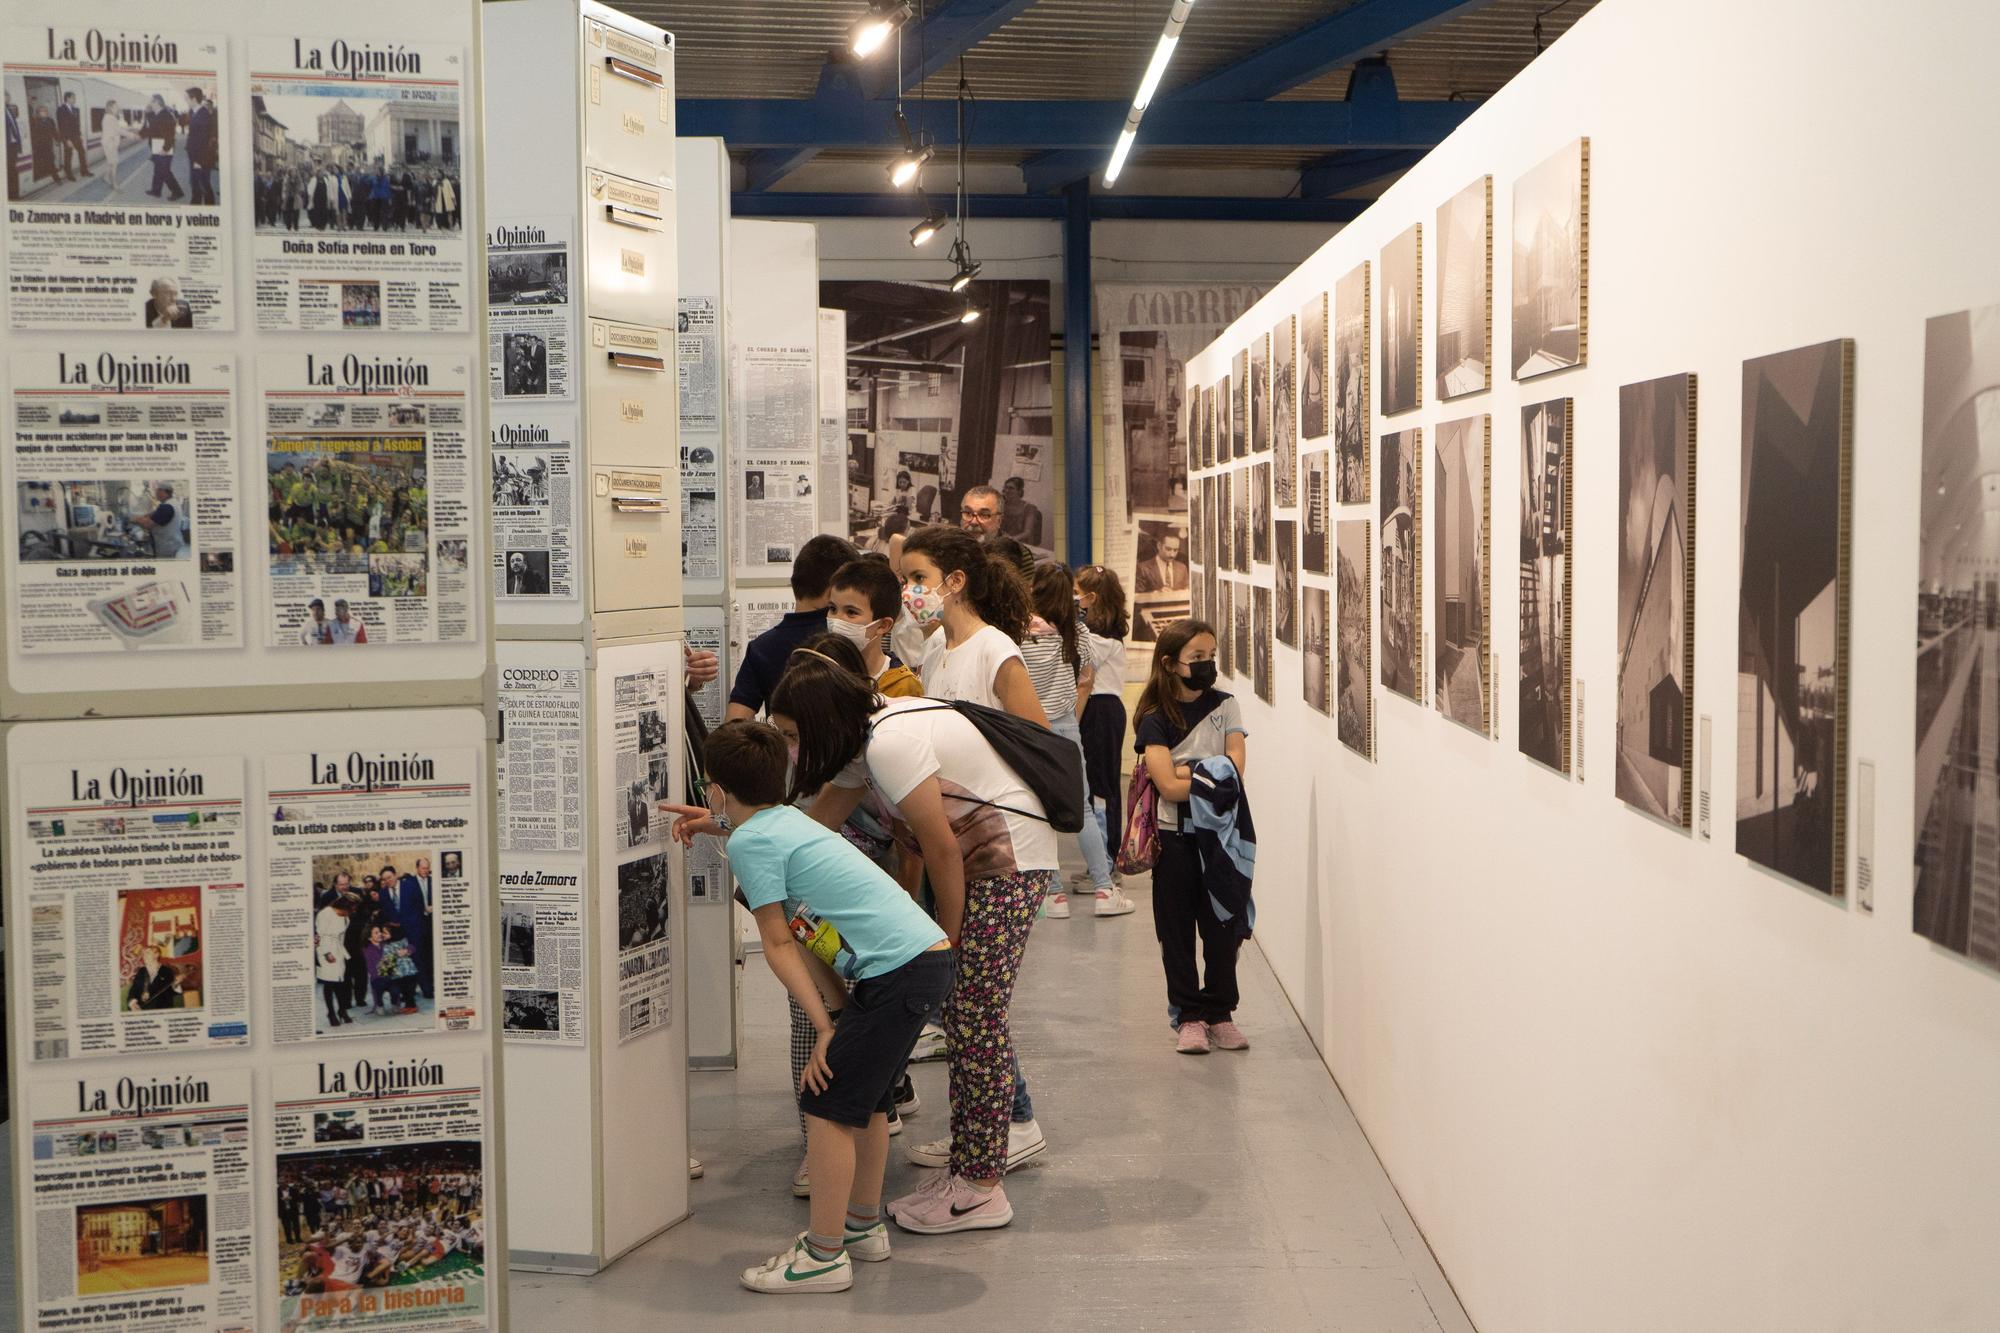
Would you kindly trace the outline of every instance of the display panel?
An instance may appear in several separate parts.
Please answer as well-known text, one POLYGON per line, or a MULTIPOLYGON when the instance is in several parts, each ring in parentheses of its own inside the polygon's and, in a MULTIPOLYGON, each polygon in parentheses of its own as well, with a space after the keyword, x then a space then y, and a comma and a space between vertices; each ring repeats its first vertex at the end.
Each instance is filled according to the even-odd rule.
POLYGON ((1281 519, 1274 523, 1275 591, 1274 632, 1278 641, 1292 647, 1298 646, 1297 605, 1298 583, 1298 525, 1295 520, 1281 519))
POLYGON ((1254 689, 1259 698, 1267 703, 1272 702, 1273 694, 1272 651, 1273 653, 1271 589, 1261 586, 1252 588, 1252 622, 1251 637, 1254 689))
POLYGON ((1338 618, 1336 702, 1337 732, 1342 743, 1364 757, 1374 758, 1373 725, 1371 602, 1369 590, 1372 553, 1371 520, 1364 518, 1339 522, 1336 533, 1338 618))
POLYGON ((1253 464, 1250 476, 1251 482, 1250 526, 1252 537, 1252 555, 1255 563, 1269 563, 1271 558, 1272 480, 1272 466, 1268 461, 1253 464))
POLYGON ((1300 439, 1315 439, 1327 434, 1329 419, 1329 391, 1332 384, 1329 355, 1329 299, 1327 293, 1321 292, 1308 300, 1298 313, 1300 350, 1297 373, 1300 422, 1298 435, 1300 439))
POLYGON ((1422 557, 1422 433, 1419 427, 1380 436, 1381 610, 1381 677, 1383 686, 1420 704, 1423 700, 1422 557))
POLYGON ((1436 430, 1434 464, 1435 505, 1432 529, 1434 548, 1433 575, 1434 695, 1437 707, 1447 717, 1484 735, 1492 730, 1490 502, 1490 417, 1481 416, 1442 423, 1436 430))
POLYGON ((1249 430, 1250 410, 1246 399, 1250 377, 1249 356, 1247 349, 1237 351, 1232 363, 1232 374, 1227 382, 1233 386, 1233 397, 1231 401, 1231 457, 1240 459, 1247 456, 1249 449, 1249 430))
POLYGON ((1520 584, 1519 749, 1525 755, 1562 773, 1570 772, 1572 471, 1570 438, 1573 404, 1568 398, 1523 407, 1521 427, 1520 584))
POLYGON ((1307 705, 1319 713, 1331 715, 1330 690, 1332 676, 1333 622, 1328 590, 1317 587, 1308 587, 1303 590, 1302 609, 1303 633, 1303 693, 1307 705))
POLYGON ((1340 504, 1367 503, 1370 497, 1370 473, 1367 445, 1371 421, 1370 354, 1371 289, 1369 263, 1365 260, 1336 282, 1334 300, 1335 329, 1334 354, 1334 440, 1337 459, 1335 496, 1340 504))
POLYGON ((1302 512, 1302 565, 1306 572, 1324 575, 1330 573, 1329 550, 1332 515, 1328 485, 1330 455, 1328 450, 1317 450, 1305 454, 1305 482, 1302 512))
POLYGON ((1514 182, 1512 246, 1512 350, 1514 379, 1522 380, 1587 363, 1589 139, 1581 137, 1514 182))
POLYGON ((1743 370, 1736 815, 1736 849, 1750 859, 1835 898, 1844 894, 1845 819, 1837 817, 1845 794, 1849 478, 1852 448, 1852 342, 1838 340, 1745 361, 1743 370))
POLYGON ((1696 378, 1682 373, 1620 388, 1620 558, 1619 565, 1616 792, 1620 799, 1647 814, 1683 828, 1690 827, 1694 698, 1694 477, 1696 426, 1696 378))
POLYGON ((1438 303, 1436 329, 1436 391, 1440 402, 1487 390, 1491 384, 1492 180, 1486 175, 1439 207, 1437 222, 1438 303))
POLYGON ((1297 417, 1297 361, 1294 316, 1287 316, 1279 322, 1273 334, 1272 395, 1272 424, 1274 501, 1277 507, 1291 510, 1297 503, 1298 422, 1297 417))
POLYGON ((1418 223, 1405 230, 1383 249, 1380 256, 1382 279, 1382 355, 1379 370, 1382 414, 1389 417, 1420 407, 1423 401, 1422 258, 1422 225, 1418 223))
POLYGON ((1272 430, 1270 389, 1271 337, 1267 332, 1254 338, 1249 351, 1249 452, 1254 453, 1268 452, 1272 446, 1272 430))

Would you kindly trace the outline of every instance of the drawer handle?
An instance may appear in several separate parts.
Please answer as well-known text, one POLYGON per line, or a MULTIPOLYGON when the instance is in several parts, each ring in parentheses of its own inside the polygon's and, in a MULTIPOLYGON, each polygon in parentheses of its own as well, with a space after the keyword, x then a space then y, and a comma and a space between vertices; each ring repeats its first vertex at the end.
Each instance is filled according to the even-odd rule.
POLYGON ((656 495, 636 494, 613 494, 612 504, 615 511, 621 513, 659 513, 668 511, 668 503, 665 497, 656 495))
POLYGON ((605 204, 607 221, 622 226, 656 232, 664 230, 664 219, 658 215, 625 208, 612 204, 605 204))
POLYGON ((608 354, 612 364, 619 368, 663 372, 667 366, 663 357, 624 351, 613 350, 608 354))
POLYGON ((658 88, 664 86, 664 77, 660 74, 614 56, 605 56, 605 65, 615 75, 658 88))

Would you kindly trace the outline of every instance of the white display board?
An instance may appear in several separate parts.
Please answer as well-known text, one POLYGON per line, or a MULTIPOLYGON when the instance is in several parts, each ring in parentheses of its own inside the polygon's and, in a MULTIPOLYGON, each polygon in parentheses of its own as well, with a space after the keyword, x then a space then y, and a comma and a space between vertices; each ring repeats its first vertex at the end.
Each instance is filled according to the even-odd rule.
POLYGON ((476 702, 486 663, 483 488, 484 393, 467 377, 478 325, 468 239, 480 229, 476 5, 357 0, 330 34, 306 5, 161 0, 138 33, 119 6, 86 5, 0 35, 0 67, 23 115, 73 92, 91 124, 68 162, 27 164, 0 227, 7 276, 0 479, 6 637, 0 707, 9 718, 62 716, 80 695, 96 713, 132 715, 193 707, 288 707, 308 688, 319 703, 476 702), (181 146, 162 171, 143 149, 146 121, 173 113, 181 146), (397 171, 405 185, 392 201, 359 186, 397 171), (294 185, 289 206, 271 185, 282 174, 294 185), (306 618, 311 598, 324 602, 325 622, 306 618), (227 702, 193 702, 227 684, 227 702))
POLYGON ((729 546, 724 481, 727 443, 729 323, 730 161, 721 139, 683 138, 676 141, 676 191, 680 276, 677 340, 679 378, 683 569, 683 593, 689 601, 719 597, 725 589, 729 546))
MULTIPOLYGON (((698 838, 694 846, 684 850, 684 887, 687 906, 688 1055, 693 1068, 734 1068, 739 1047, 740 1013, 738 1003, 740 980, 735 936, 731 928, 733 880, 718 841, 698 838)), ((723 722, 736 655, 727 643, 724 609, 716 605, 687 608, 686 640, 689 647, 718 653, 721 675, 695 696, 697 710, 710 730, 723 722)))
POLYGON ((818 262, 817 231, 810 223, 735 218, 730 224, 729 277, 730 323, 730 449, 728 465, 734 579, 741 581, 784 581, 799 547, 818 530, 819 447, 817 406, 818 262))
MULTIPOLYGON (((1673 5, 1605 0, 1187 367, 1191 386, 1217 384, 1236 354, 1419 222, 1424 224, 1424 325, 1435 324, 1437 210, 1486 174, 1493 178, 1493 387, 1388 418, 1369 404, 1368 439, 1421 425, 1427 454, 1442 423, 1491 414, 1491 659, 1501 685, 1494 740, 1373 685, 1376 764, 1338 745, 1334 719, 1306 707, 1298 650, 1277 647, 1274 707, 1239 682, 1258 835, 1257 938, 1467 1312, 1483 1333, 1676 1333, 1697 1327, 1803 1333, 1841 1326, 1974 1330, 2000 1325, 1990 1257, 2000 1234, 2000 981, 1913 933, 1915 631, 1923 496, 1926 320, 2000 300, 2000 258, 1981 227, 1940 224, 2000 210, 2000 180, 1978 169, 2000 101, 1985 55, 2000 44, 2000 13, 1954 8, 1949 30, 1908 23, 1909 14, 1848 8, 1837 25, 1808 0, 1673 5), (1756 698, 1738 653, 1745 361, 1838 338, 1854 339, 1849 763, 1872 768, 1878 800, 1844 810, 1855 846, 1874 846, 1873 915, 1760 870, 1734 851, 1741 697, 1756 698), (1645 818, 1617 800, 1621 387, 1683 372, 1699 376, 1693 657, 1696 769, 1715 815, 1713 840, 1645 818), (1574 771, 1569 780, 1520 754, 1518 544, 1524 407, 1573 399, 1574 771), (1516 383, 1509 299, 1527 236, 1513 228, 1517 181, 1588 135, 1588 366, 1516 383), (1858 106, 1850 87, 1931 87, 1940 133, 1915 140, 1858 106), (1861 161, 1888 162, 1903 191, 1892 206, 1861 161)), ((1423 610, 1428 619, 1439 577, 1426 558, 1423 610)), ((1336 509, 1335 519, 1380 518, 1371 503, 1336 509)), ((1374 355, 1385 325, 1377 273, 1374 355)))
POLYGON ((462 1329, 502 1327, 503 1282, 485 1255, 504 1254, 493 1013, 490 753, 482 714, 471 709, 355 712, 15 724, 5 734, 7 915, 21 943, 9 975, 9 1056, 22 1111, 12 1123, 23 1326, 228 1329, 318 1326, 462 1329), (306 1296, 289 1280, 314 1259, 312 1232, 338 1230, 315 1194, 369 1169, 405 1184, 378 1212, 399 1210, 437 1246, 415 1283, 306 1296), (328 903, 349 890, 382 928, 350 959, 349 919, 328 903), (417 1291, 436 1293, 414 1322, 387 1302, 417 1291))

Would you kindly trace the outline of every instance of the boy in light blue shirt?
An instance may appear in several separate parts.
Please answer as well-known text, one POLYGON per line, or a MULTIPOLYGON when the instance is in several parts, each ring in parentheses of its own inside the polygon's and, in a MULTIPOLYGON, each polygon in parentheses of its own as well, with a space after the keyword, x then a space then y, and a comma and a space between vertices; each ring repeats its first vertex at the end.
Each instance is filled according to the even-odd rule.
POLYGON ((923 1024, 938 1019, 954 978, 954 957, 942 931, 889 875, 841 836, 784 801, 789 776, 787 743, 775 727, 743 719, 726 723, 709 737, 704 752, 710 807, 663 806, 681 817, 675 833, 686 841, 694 825, 712 817, 725 833, 731 867, 757 922, 767 964, 812 1021, 818 1039, 800 1082, 800 1108, 806 1114, 812 1225, 795 1246, 741 1276, 749 1290, 771 1293, 847 1290, 852 1284, 852 1260, 885 1261, 891 1253, 879 1212, 894 1089, 923 1024), (847 984, 850 994, 837 1026, 831 1021, 794 932, 796 922, 811 951, 847 984))

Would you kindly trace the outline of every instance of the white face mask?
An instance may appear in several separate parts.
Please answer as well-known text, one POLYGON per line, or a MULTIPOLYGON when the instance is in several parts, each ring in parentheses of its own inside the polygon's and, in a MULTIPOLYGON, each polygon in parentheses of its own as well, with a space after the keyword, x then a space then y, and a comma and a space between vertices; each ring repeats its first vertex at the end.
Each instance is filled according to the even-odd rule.
POLYGON ((827 626, 829 631, 851 642, 865 651, 866 646, 880 637, 879 633, 870 633, 871 627, 875 622, 854 623, 828 615, 827 626))

